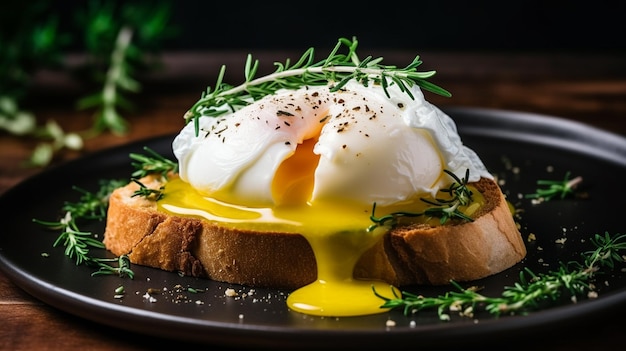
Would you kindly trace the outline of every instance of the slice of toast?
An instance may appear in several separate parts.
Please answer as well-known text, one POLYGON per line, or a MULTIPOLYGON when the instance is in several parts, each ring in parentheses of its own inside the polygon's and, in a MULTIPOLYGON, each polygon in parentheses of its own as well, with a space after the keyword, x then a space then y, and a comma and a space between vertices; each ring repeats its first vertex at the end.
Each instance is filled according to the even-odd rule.
MULTIPOLYGON (((140 187, 136 182, 131 183, 112 192, 110 198, 104 240, 105 247, 115 255, 127 254, 132 263, 224 282, 260 287, 295 289, 314 281, 317 276, 315 256, 306 239, 298 233, 263 232, 235 229, 201 219, 172 215, 158 211, 156 201, 132 194, 140 187)), ((364 254, 355 267, 354 277, 380 279, 396 286, 419 284, 443 285, 453 280, 461 282, 479 279, 502 271, 521 261, 527 255, 525 246, 505 198, 495 180, 483 178, 471 185, 483 194, 486 202, 474 216, 474 221, 450 221, 444 225, 431 226, 422 224, 396 227, 385 234, 381 240, 364 254)), ((164 185, 164 178, 148 176, 139 180, 147 188, 158 189, 164 185)))

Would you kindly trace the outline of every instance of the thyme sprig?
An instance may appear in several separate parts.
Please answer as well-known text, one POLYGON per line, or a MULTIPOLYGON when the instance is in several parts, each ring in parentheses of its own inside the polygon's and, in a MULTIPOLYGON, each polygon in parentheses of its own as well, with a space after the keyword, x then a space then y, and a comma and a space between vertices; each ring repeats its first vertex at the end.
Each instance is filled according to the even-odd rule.
POLYGON ((443 171, 454 179, 454 180, 448 188, 441 189, 438 191, 449 194, 449 198, 438 198, 432 199, 424 198, 420 198, 420 200, 435 207, 429 207, 423 212, 397 211, 381 217, 376 217, 375 213, 376 209, 376 203, 373 204, 370 220, 375 223, 369 227, 367 231, 371 231, 378 227, 385 226, 395 226, 401 217, 413 217, 426 216, 440 218, 440 224, 445 224, 449 219, 457 218, 471 222, 474 220, 459 210, 459 207, 469 205, 472 201, 472 191, 467 187, 469 176, 469 168, 462 179, 452 172, 448 170, 443 171))
POLYGON ((593 296, 594 286, 592 282, 594 277, 600 273, 603 266, 612 270, 617 262, 625 262, 623 251, 626 250, 626 234, 617 234, 613 237, 606 231, 604 235, 596 234, 591 240, 596 249, 582 253, 582 261, 561 262, 559 269, 542 274, 533 272, 527 268, 520 272, 519 282, 506 288, 500 297, 490 297, 480 294, 475 286, 465 289, 455 281, 450 282, 458 291, 453 291, 437 297, 427 297, 407 292, 400 293, 394 289, 395 298, 389 298, 379 295, 374 288, 374 293, 385 302, 380 308, 402 308, 405 315, 413 314, 423 310, 436 309, 440 320, 450 320, 450 312, 459 312, 464 316, 472 316, 481 306, 487 312, 493 315, 498 316, 505 314, 525 314, 540 307, 546 303, 552 303, 560 300, 564 294, 569 294, 571 301, 576 302, 578 298, 586 294, 593 296))
POLYGON ((136 169, 132 174, 132 177, 137 178, 142 178, 150 174, 159 174, 166 179, 170 173, 178 173, 178 163, 164 157, 148 147, 143 148, 147 154, 131 153, 130 158, 135 161, 130 164, 136 169))
POLYGON ((448 91, 428 81, 437 71, 430 71, 421 72, 416 70, 422 63, 419 56, 415 57, 410 64, 403 68, 382 64, 383 57, 374 58, 369 56, 362 60, 358 56, 356 51, 358 44, 357 39, 340 38, 334 48, 326 58, 315 62, 315 48, 309 48, 293 65, 288 58, 285 63, 275 62, 276 69, 272 74, 256 78, 259 62, 248 55, 245 64, 245 82, 238 86, 233 86, 223 82, 226 66, 222 66, 214 88, 208 87, 199 100, 190 109, 185 116, 187 122, 193 120, 196 125, 196 132, 198 132, 198 117, 203 116, 209 116, 216 117, 245 106, 265 96, 272 94, 281 89, 297 89, 304 86, 315 86, 326 85, 330 82, 335 83, 330 91, 338 91, 353 79, 366 86, 372 83, 381 85, 385 92, 389 96, 388 87, 393 84, 397 85, 401 90, 413 98, 409 88, 416 85, 433 93, 448 97, 452 96, 448 91), (347 49, 347 53, 339 53, 342 48, 347 49))
POLYGON ((95 238, 93 233, 79 230, 79 222, 85 220, 101 220, 105 218, 108 205, 109 197, 113 190, 126 183, 120 180, 101 180, 99 189, 94 193, 85 190, 77 187, 72 188, 82 194, 78 202, 66 202, 61 209, 65 212, 59 221, 45 221, 33 218, 33 221, 50 229, 62 231, 53 244, 54 248, 62 244, 65 248, 65 255, 75 260, 76 265, 85 264, 98 267, 98 271, 91 275, 115 274, 121 277, 134 277, 134 273, 129 267, 128 258, 121 256, 116 259, 91 257, 90 249, 104 249, 104 244, 95 238), (115 267, 107 262, 117 261, 119 266, 115 267))
POLYGON ((568 196, 574 194, 577 188, 582 183, 583 179, 580 175, 571 179, 570 178, 570 172, 566 172, 563 180, 537 180, 537 186, 544 186, 544 188, 538 188, 535 193, 525 195, 526 198, 540 199, 547 201, 557 198, 563 199, 568 196))

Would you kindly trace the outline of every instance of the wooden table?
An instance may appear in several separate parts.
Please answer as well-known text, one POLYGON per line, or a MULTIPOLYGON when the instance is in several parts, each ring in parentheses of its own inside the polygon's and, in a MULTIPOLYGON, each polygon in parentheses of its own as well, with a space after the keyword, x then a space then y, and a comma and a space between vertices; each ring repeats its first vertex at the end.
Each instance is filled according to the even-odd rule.
MULTIPOLYGON (((626 54, 505 53, 421 52, 424 70, 436 69, 435 82, 453 93, 453 98, 445 98, 426 93, 427 99, 440 106, 468 106, 516 110, 556 116, 574 120, 626 136, 626 54)), ((228 64, 228 81, 235 83, 240 82, 246 52, 237 52, 169 53, 163 57, 165 69, 144 79, 142 93, 131 96, 136 105, 136 111, 124 113, 131 123, 131 131, 125 136, 106 134, 87 141, 82 152, 63 152, 50 167, 90 152, 144 138, 176 132, 182 127, 182 115, 199 97, 206 86, 213 85, 220 65, 228 64)), ((147 350, 175 347, 179 349, 206 346, 185 344, 179 341, 163 340, 118 330, 70 315, 46 305, 25 293, 0 272, 0 348, 10 350, 58 349, 119 350, 147 350)), ((36 114, 41 124, 50 119, 56 120, 66 130, 74 132, 91 126, 91 111, 76 111, 73 104, 84 91, 66 77, 50 72, 38 74, 27 108, 36 114)), ((559 350, 600 349, 624 345, 625 306, 604 320, 584 322, 569 332, 535 341, 533 334, 506 344, 490 345, 487 339, 484 346, 507 347, 527 344, 529 348, 559 350)), ((22 163, 31 153, 37 141, 1 133, 0 138, 0 194, 24 179, 42 170, 22 167, 22 163)), ((273 69, 272 62, 297 57, 300 53, 278 52, 253 52, 262 62, 262 70, 273 69)), ((383 55, 387 64, 406 65, 416 53, 397 52, 372 54, 383 55)))

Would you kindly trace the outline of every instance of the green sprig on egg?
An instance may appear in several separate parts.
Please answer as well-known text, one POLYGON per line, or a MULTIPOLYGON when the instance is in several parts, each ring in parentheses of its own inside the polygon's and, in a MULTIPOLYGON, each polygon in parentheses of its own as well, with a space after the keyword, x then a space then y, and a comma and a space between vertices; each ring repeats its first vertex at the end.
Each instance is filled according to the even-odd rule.
POLYGON ((196 125, 196 133, 200 132, 197 123, 199 117, 206 116, 218 117, 227 113, 233 112, 281 89, 290 89, 294 90, 306 86, 320 86, 327 85, 331 82, 336 82, 331 91, 339 91, 349 80, 355 80, 367 87, 370 83, 380 84, 388 95, 387 89, 390 84, 396 84, 404 92, 413 98, 409 88, 416 85, 423 89, 442 96, 450 97, 452 93, 426 80, 436 74, 436 71, 418 71, 417 69, 422 63, 419 56, 415 56, 411 63, 402 69, 392 65, 382 65, 383 57, 374 58, 369 56, 362 60, 357 55, 358 42, 356 38, 350 40, 346 38, 340 38, 331 53, 323 60, 315 62, 315 48, 310 48, 292 65, 288 58, 285 63, 275 62, 276 69, 274 73, 256 79, 259 61, 248 55, 245 66, 245 82, 237 86, 233 86, 223 82, 227 66, 222 66, 214 88, 208 87, 201 97, 189 110, 185 116, 186 123, 193 120, 196 125), (340 53, 341 48, 347 49, 347 53, 340 53))

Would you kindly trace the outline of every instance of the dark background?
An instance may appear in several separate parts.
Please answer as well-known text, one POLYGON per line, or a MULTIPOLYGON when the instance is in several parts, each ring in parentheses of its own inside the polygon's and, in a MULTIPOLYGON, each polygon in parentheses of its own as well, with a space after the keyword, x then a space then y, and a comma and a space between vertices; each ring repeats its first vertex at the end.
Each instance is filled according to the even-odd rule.
POLYGON ((332 47, 338 38, 357 36, 362 46, 388 49, 487 50, 527 51, 606 50, 621 50, 625 49, 626 25, 626 5, 617 1, 410 1, 381 1, 372 3, 348 1, 288 2, 281 5, 269 2, 257 2, 247 6, 235 0, 215 5, 210 1, 175 1, 173 16, 174 23, 181 26, 182 34, 172 46, 178 48, 263 48, 276 49, 285 48, 332 47))
MULTIPOLYGON (((250 3, 230 0, 220 1, 181 0, 172 2, 172 23, 180 29, 176 39, 168 42, 167 48, 173 50, 208 49, 294 49, 303 50, 310 47, 332 48, 339 37, 357 37, 361 47, 382 49, 492 51, 625 51, 626 7, 623 2, 598 0, 592 1, 391 1, 366 2, 362 1, 300 1, 280 2, 258 1, 250 3)), ((68 12, 74 6, 85 1, 57 1, 58 7, 68 12)))

